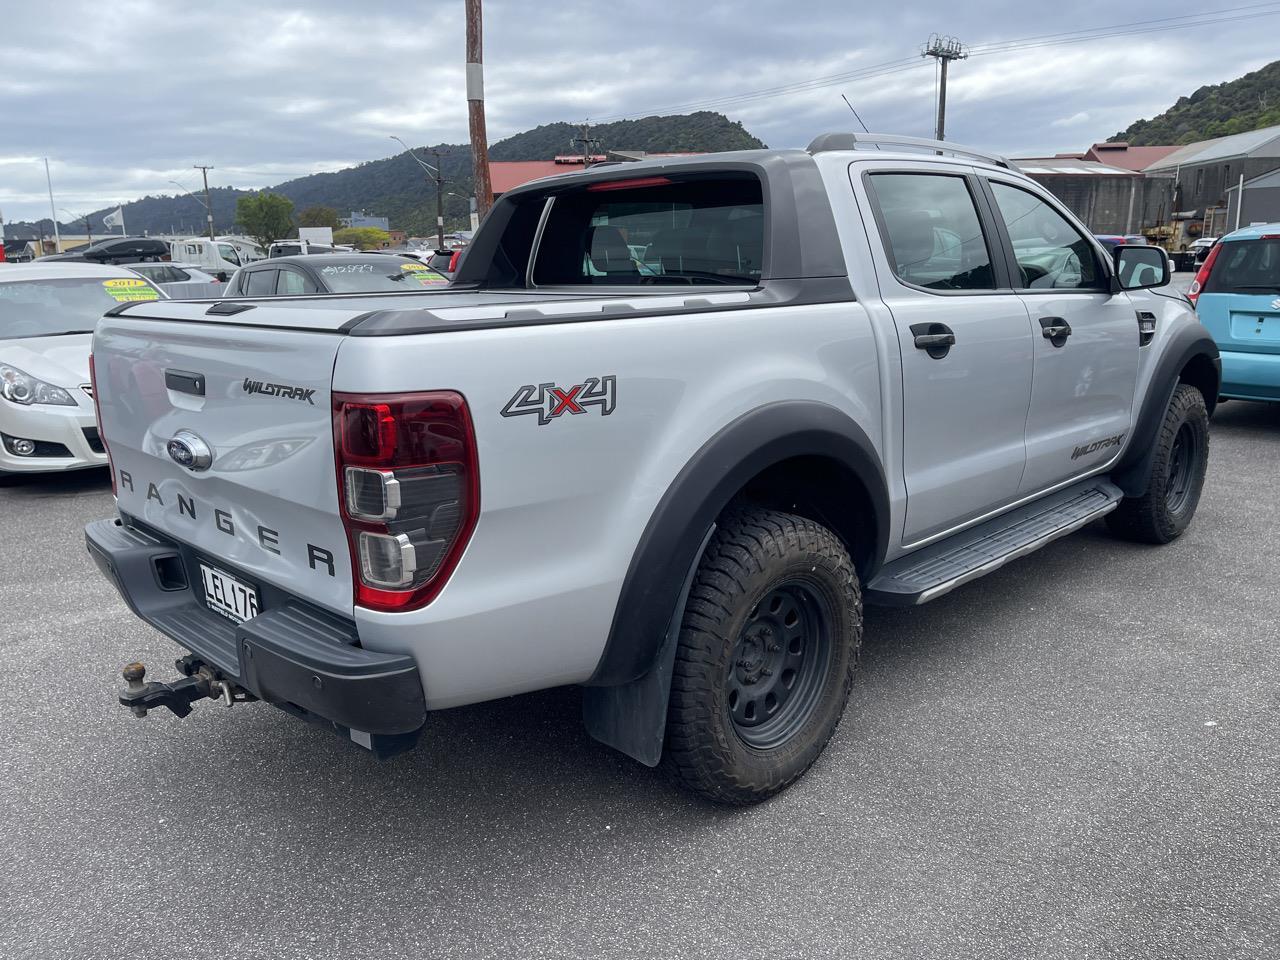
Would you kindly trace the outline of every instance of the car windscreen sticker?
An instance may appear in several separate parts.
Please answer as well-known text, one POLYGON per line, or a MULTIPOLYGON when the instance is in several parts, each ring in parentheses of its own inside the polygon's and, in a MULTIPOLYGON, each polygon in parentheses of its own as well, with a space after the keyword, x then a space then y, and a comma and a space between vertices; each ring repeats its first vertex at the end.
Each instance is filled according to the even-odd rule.
POLYGON ((102 281, 104 288, 109 295, 118 302, 150 301, 160 299, 160 293, 144 279, 114 278, 102 281))
POLYGON ((420 284, 427 285, 447 284, 449 282, 447 278, 439 274, 424 264, 418 263, 407 263, 401 265, 401 269, 411 274, 420 284))

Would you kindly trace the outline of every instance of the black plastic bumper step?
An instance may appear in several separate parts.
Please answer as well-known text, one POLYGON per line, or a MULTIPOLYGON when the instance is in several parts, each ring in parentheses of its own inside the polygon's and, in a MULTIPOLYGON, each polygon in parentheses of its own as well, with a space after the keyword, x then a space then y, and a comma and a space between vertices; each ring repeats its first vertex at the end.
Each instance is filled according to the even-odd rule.
POLYGON ((890 562, 868 583, 865 593, 867 601, 883 605, 904 606, 927 602, 1079 528, 1115 509, 1123 495, 1120 489, 1104 479, 1089 479, 890 562))

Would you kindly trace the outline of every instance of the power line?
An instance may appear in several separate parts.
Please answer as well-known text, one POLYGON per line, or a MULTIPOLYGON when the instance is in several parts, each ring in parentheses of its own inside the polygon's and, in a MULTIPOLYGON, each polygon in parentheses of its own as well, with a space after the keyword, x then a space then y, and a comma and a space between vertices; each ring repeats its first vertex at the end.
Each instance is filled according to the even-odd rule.
MULTIPOLYGON (((1280 0, 1270 2, 1235 6, 1209 12, 1108 25, 1089 29, 978 44, 971 48, 971 56, 981 56, 1121 37, 1237 22, 1280 15, 1280 0), (1242 12, 1238 16, 1222 17, 1224 13, 1242 12)), ((652 107, 629 113, 594 118, 594 122, 601 123, 637 118, 655 114, 737 106, 754 101, 804 92, 838 84, 880 78, 923 66, 915 57, 907 57, 836 74, 822 76, 742 93, 652 107)))

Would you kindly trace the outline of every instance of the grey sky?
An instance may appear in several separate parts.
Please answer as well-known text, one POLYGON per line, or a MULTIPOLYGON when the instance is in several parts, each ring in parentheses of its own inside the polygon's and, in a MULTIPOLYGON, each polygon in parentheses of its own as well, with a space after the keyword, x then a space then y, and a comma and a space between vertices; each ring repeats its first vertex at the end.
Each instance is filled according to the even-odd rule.
MULTIPOLYGON (((256 3, 228 0, 196 6, 155 0, 56 0, 5 5, 0 40, 0 210, 8 221, 49 215, 41 156, 50 156, 57 206, 78 214, 147 194, 174 193, 170 178, 198 187, 194 163, 212 163, 211 184, 254 187, 398 153, 390 133, 414 143, 461 142, 467 138, 461 0, 409 4, 362 0, 256 3)), ((875 3, 841 0, 702 2, 560 0, 556 3, 486 0, 485 51, 490 140, 551 121, 609 117, 754 91, 912 57, 932 31, 953 34, 973 45, 1139 21, 1160 25, 1209 6, 1191 2, 955 2, 875 3)), ((1020 154, 1082 149, 1203 85, 1234 78, 1274 59, 1277 16, 1210 25, 971 58, 952 69, 948 138, 1020 154)), ((719 107, 772 146, 803 146, 818 131, 850 128, 853 120, 838 94, 845 92, 873 130, 931 136, 934 95, 933 62, 911 62, 901 72, 719 107)))

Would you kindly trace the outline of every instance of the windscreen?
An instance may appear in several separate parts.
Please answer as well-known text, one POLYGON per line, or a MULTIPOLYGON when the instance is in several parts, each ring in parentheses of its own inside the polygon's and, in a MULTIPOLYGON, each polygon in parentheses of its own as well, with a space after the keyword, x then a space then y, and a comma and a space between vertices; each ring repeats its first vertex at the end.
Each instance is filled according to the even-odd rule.
POLYGON ((158 289, 142 277, 122 278, 64 278, 6 282, 0 281, 0 340, 92 332, 97 321, 105 312, 121 303, 161 299, 158 289))
POLYGON ((420 262, 404 259, 380 256, 366 260, 341 263, 327 264, 318 271, 326 288, 333 293, 390 292, 402 292, 446 285, 449 280, 420 262))
POLYGON ((764 214, 761 184, 754 176, 720 177, 674 180, 663 177, 638 178, 632 181, 604 181, 555 195, 537 251, 533 279, 537 285, 755 285, 761 277, 764 242, 764 214))
POLYGON ((1280 237, 1252 240, 1232 241, 1223 244, 1203 289, 1202 293, 1236 293, 1262 295, 1280 293, 1280 237))

